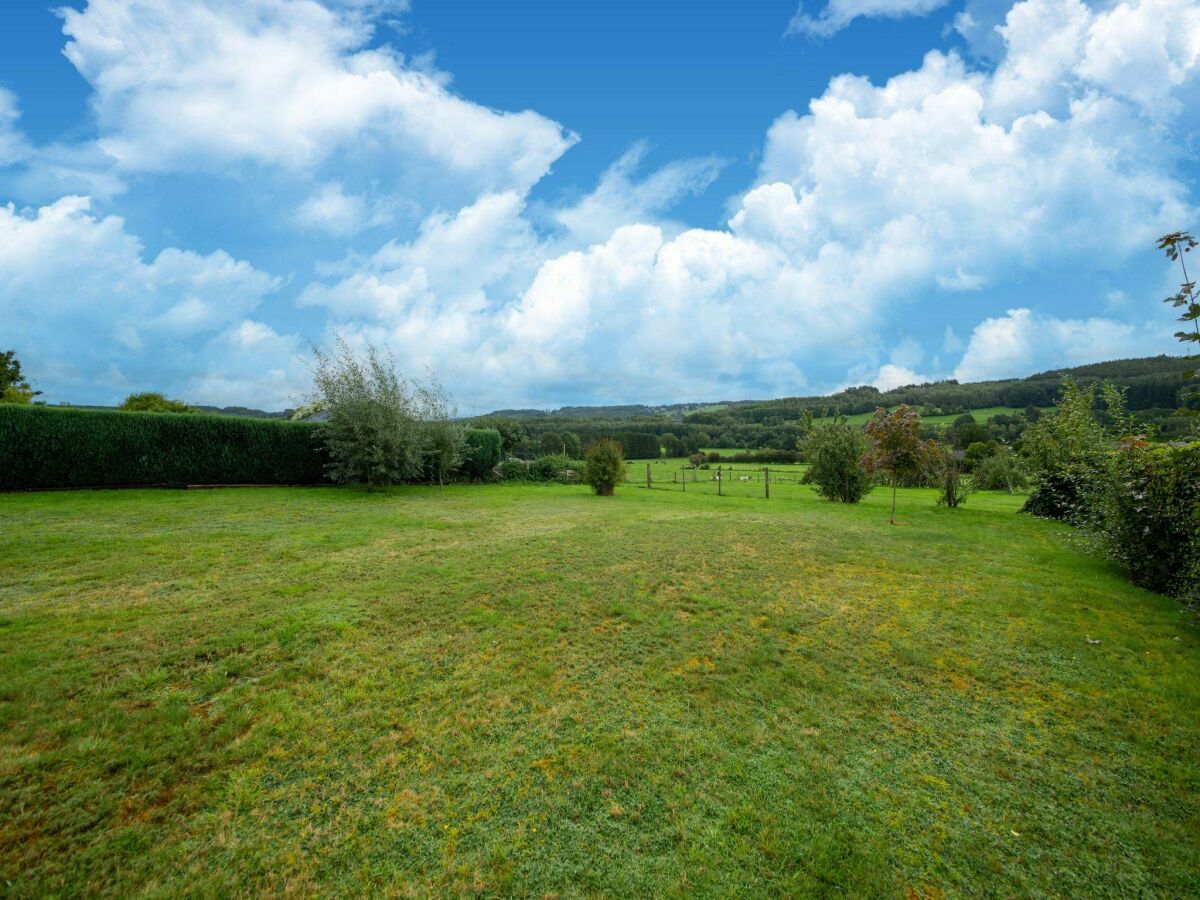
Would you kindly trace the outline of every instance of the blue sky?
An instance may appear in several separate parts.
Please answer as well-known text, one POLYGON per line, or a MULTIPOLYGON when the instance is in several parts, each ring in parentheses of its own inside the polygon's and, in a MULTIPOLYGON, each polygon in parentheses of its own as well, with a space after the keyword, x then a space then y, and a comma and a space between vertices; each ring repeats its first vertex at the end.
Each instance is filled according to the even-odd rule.
POLYGON ((0 16, 0 342, 15 348, 49 401, 113 403, 134 390, 160 390, 192 402, 282 408, 305 396, 309 343, 388 344, 405 372, 437 371, 465 414, 497 407, 745 398, 824 392, 851 383, 889 387, 928 379, 1005 377, 1116 356, 1178 351, 1164 297, 1178 279, 1152 248, 1159 233, 1196 226, 1196 114, 1200 109, 1200 0, 818 0, 745 4, 548 3, 504 4, 378 0, 81 0, 58 10, 30 0, 9 0, 0 16))

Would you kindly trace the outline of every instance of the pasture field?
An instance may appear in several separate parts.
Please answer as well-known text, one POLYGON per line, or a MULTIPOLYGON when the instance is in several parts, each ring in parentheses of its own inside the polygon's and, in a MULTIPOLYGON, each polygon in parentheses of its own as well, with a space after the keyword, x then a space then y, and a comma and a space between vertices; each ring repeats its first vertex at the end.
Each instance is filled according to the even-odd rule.
MULTIPOLYGON (((1023 412, 1023 408, 997 406, 993 407, 980 408, 969 410, 979 424, 986 424, 987 419, 993 416, 1004 414, 1012 416, 1023 412)), ((938 416, 921 416, 921 423, 928 425, 943 425, 950 426, 962 413, 938 416)), ((847 421, 852 424, 860 424, 864 425, 873 417, 873 412, 869 413, 860 413, 846 416, 847 421)))
POLYGON ((902 527, 888 527, 881 490, 854 508, 800 494, 770 500, 623 487, 610 499, 567 485, 401 487, 373 494, 338 488, 44 493, 0 496, 0 889, 6 895, 500 895, 1195 896, 1200 890, 1200 628, 1175 602, 1130 586, 1110 564, 1081 553, 1065 529, 1007 511, 939 508, 916 492, 901 500, 902 527))

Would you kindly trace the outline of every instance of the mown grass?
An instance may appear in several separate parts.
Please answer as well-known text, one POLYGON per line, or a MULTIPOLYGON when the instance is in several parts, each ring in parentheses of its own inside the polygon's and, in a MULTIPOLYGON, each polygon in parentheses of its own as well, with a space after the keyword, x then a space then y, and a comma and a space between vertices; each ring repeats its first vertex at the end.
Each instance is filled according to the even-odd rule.
POLYGON ((561 486, 403 488, 376 494, 340 489, 88 492, 0 497, 0 883, 5 894, 221 895, 270 893, 608 895, 1195 895, 1200 889, 1200 631, 1172 602, 1130 587, 1109 564, 1078 554, 1059 528, 1014 514, 909 504, 904 527, 888 527, 880 506, 843 507, 800 496, 774 501, 622 487, 612 499, 561 486))

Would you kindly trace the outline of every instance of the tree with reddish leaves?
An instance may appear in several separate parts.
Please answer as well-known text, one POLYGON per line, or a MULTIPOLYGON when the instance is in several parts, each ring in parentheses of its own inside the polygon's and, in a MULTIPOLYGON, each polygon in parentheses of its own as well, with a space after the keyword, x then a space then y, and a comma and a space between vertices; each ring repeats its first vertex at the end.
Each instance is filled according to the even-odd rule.
POLYGON ((862 458, 862 466, 870 471, 884 471, 890 476, 893 488, 891 512, 888 523, 895 526, 896 488, 901 478, 912 475, 917 475, 924 471, 929 459, 930 449, 927 443, 921 439, 921 419, 918 413, 906 405, 902 405, 890 414, 885 408, 878 409, 866 427, 869 448, 862 458))

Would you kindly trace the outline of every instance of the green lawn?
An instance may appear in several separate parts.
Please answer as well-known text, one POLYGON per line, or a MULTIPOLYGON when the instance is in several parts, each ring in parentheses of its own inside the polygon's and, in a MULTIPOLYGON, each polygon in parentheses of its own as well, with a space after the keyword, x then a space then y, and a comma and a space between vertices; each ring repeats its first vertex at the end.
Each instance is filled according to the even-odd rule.
POLYGON ((1172 601, 1130 587, 1109 564, 1079 554, 1061 528, 1004 511, 936 508, 919 492, 902 497, 903 527, 888 527, 880 491, 859 508, 827 504, 805 493, 769 500, 622 487, 613 499, 562 486, 404 488, 372 495, 344 489, 87 492, 0 496, 0 893, 11 896, 311 893, 541 895, 1191 896, 1200 892, 1200 630, 1172 601))

